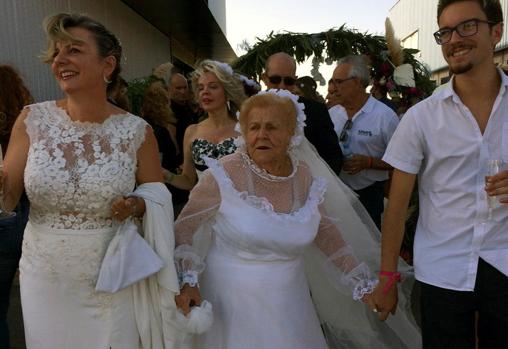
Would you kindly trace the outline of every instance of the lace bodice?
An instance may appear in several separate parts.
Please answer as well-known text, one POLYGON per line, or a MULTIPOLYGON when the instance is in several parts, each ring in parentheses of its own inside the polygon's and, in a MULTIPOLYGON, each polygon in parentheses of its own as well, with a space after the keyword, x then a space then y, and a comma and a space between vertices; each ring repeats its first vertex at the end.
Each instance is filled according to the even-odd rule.
POLYGON ((192 155, 195 167, 200 171, 204 171, 207 167, 203 158, 204 156, 209 157, 215 159, 219 159, 227 155, 234 153, 236 149, 234 142, 234 137, 229 138, 225 139, 218 143, 214 143, 210 142, 206 139, 198 138, 192 141, 191 146, 192 155))
POLYGON ((328 257, 328 263, 338 268, 344 276, 336 282, 349 285, 358 297, 366 293, 356 288, 362 288, 368 280, 369 273, 364 264, 357 261, 351 249, 343 239, 333 218, 327 216, 322 204, 326 186, 325 180, 321 178, 313 178, 306 164, 293 159, 294 170, 289 177, 278 177, 270 175, 257 167, 245 153, 238 152, 219 160, 208 159, 207 163, 210 167, 191 193, 188 203, 181 213, 175 224, 176 252, 177 264, 185 275, 189 265, 201 264, 200 258, 191 254, 186 246, 193 245, 196 233, 202 233, 202 227, 211 227, 215 246, 219 246, 224 253, 235 255, 245 260, 265 261, 300 258, 307 247, 313 243, 328 257), (178 261, 181 248, 185 248, 182 259, 178 261))
POLYGON ((65 110, 57 106, 54 100, 28 106, 30 110, 25 120, 26 127, 30 140, 30 145, 24 178, 26 191, 31 203, 30 218, 31 222, 56 228, 73 229, 94 229, 112 226, 110 207, 113 200, 119 196, 126 194, 134 189, 137 163, 137 150, 144 141, 146 126, 145 121, 131 114, 119 114, 110 116, 102 123, 75 122, 71 120, 65 110))

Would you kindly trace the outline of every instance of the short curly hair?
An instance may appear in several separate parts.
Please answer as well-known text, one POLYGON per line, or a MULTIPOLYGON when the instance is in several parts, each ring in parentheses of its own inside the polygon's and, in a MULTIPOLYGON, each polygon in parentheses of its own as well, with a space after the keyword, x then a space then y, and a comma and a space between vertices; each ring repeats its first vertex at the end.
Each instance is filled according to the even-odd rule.
POLYGON ((208 72, 215 74, 225 91, 226 97, 234 106, 236 110, 240 110, 242 104, 247 97, 244 91, 243 82, 240 80, 239 75, 231 71, 224 69, 225 63, 218 62, 213 60, 203 60, 195 66, 195 71, 191 73, 192 88, 193 90, 195 99, 197 100, 199 92, 197 88, 198 83, 198 79, 208 72))
POLYGON ((276 110, 275 111, 280 115, 286 116, 286 124, 292 135, 295 133, 297 112, 294 103, 288 98, 269 93, 265 93, 263 94, 259 94, 249 97, 242 106, 240 111, 239 122, 242 134, 246 134, 249 113, 256 108, 276 110))

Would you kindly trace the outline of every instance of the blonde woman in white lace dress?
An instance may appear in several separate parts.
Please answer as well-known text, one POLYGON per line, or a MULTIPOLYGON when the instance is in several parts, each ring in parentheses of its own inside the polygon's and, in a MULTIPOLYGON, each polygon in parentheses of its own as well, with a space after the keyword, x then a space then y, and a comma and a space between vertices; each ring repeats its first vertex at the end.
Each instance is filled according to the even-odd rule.
POLYGON ((149 182, 162 182, 162 172, 159 164, 157 146, 152 131, 143 120, 120 109, 107 102, 106 93, 108 86, 113 85, 120 71, 121 47, 116 37, 99 23, 85 16, 61 14, 47 19, 48 47, 45 58, 66 98, 58 101, 51 101, 30 105, 23 110, 15 124, 4 164, 4 198, 7 209, 12 209, 16 204, 24 187, 30 200, 31 208, 29 220, 25 233, 20 269, 21 292, 27 348, 31 349, 102 348, 139 348, 139 338, 133 313, 132 296, 127 289, 113 295, 95 292, 95 284, 103 256, 119 222, 129 216, 143 216, 145 205, 143 198, 124 198, 138 184, 149 182))

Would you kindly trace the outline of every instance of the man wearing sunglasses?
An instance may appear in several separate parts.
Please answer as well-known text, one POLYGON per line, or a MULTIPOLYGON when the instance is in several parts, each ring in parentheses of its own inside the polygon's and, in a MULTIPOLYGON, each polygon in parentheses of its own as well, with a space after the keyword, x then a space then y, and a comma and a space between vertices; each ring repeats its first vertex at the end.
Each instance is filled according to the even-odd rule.
MULTIPOLYGON (((315 147, 319 154, 336 174, 339 175, 342 165, 342 153, 338 143, 337 135, 334 131, 333 124, 325 104, 313 101, 300 96, 299 101, 305 105, 306 125, 304 132, 306 137, 315 147)), ((296 63, 294 58, 283 52, 278 52, 268 57, 265 66, 265 72, 260 76, 268 89, 283 89, 295 93, 296 73, 296 63)))
POLYGON ((334 71, 332 79, 333 92, 338 102, 343 108, 339 109, 335 107, 332 119, 335 125, 335 130, 339 136, 339 140, 342 151, 346 158, 340 178, 359 195, 359 199, 378 228, 381 229, 381 217, 384 207, 384 186, 389 177, 390 166, 381 160, 390 139, 398 124, 398 118, 393 110, 367 93, 366 88, 370 82, 370 72, 364 57, 352 55, 341 59, 334 71))
POLYGON ((493 62, 495 46, 501 41, 504 18, 499 0, 440 0, 438 4, 438 30, 433 34, 453 75, 449 83, 431 96, 408 110, 394 134, 383 159, 394 167, 390 198, 383 224, 381 272, 380 281, 373 295, 374 307, 384 321, 397 304, 397 258, 404 232, 405 215, 415 180, 418 175, 419 217, 415 235, 414 250, 415 275, 421 287, 422 338, 424 348, 506 348, 508 344, 508 203, 508 170, 486 179, 486 166, 489 159, 508 160, 508 78, 493 62), (489 214, 489 197, 497 202, 489 214))

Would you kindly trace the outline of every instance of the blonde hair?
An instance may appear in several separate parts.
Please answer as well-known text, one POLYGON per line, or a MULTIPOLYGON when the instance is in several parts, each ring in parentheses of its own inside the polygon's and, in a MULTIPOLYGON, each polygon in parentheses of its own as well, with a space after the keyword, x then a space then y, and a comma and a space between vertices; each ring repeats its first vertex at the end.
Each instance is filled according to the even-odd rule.
POLYGON ((94 36, 99 54, 103 58, 113 56, 116 60, 116 65, 114 70, 110 77, 108 77, 111 82, 108 86, 108 92, 116 83, 121 70, 122 48, 119 41, 114 34, 107 29, 103 24, 89 17, 78 14, 73 14, 61 13, 46 18, 43 24, 47 37, 47 49, 43 52, 41 57, 44 63, 52 63, 54 59, 56 50, 56 44, 58 41, 65 42, 82 42, 67 31, 67 29, 77 27, 85 29, 91 32, 94 36))
POLYGON ((153 82, 147 89, 143 98, 141 110, 141 116, 148 121, 160 126, 165 127, 169 124, 175 124, 177 121, 169 106, 169 97, 166 89, 161 82, 153 82))
POLYGON ((215 74, 225 91, 226 99, 235 106, 236 110, 240 110, 242 103, 246 100, 247 96, 245 95, 243 83, 240 79, 238 74, 234 74, 232 67, 230 71, 224 68, 228 65, 224 63, 211 60, 205 60, 198 63, 191 75, 192 87, 196 101, 199 93, 197 86, 198 84, 198 79, 208 72, 215 74))
POLYGON ((239 122, 242 134, 246 133, 247 122, 249 113, 255 108, 270 109, 274 110, 278 115, 285 115, 287 123, 286 124, 292 135, 295 133, 296 123, 296 111, 294 103, 288 98, 271 93, 261 94, 255 95, 247 99, 243 104, 240 111, 239 122))

